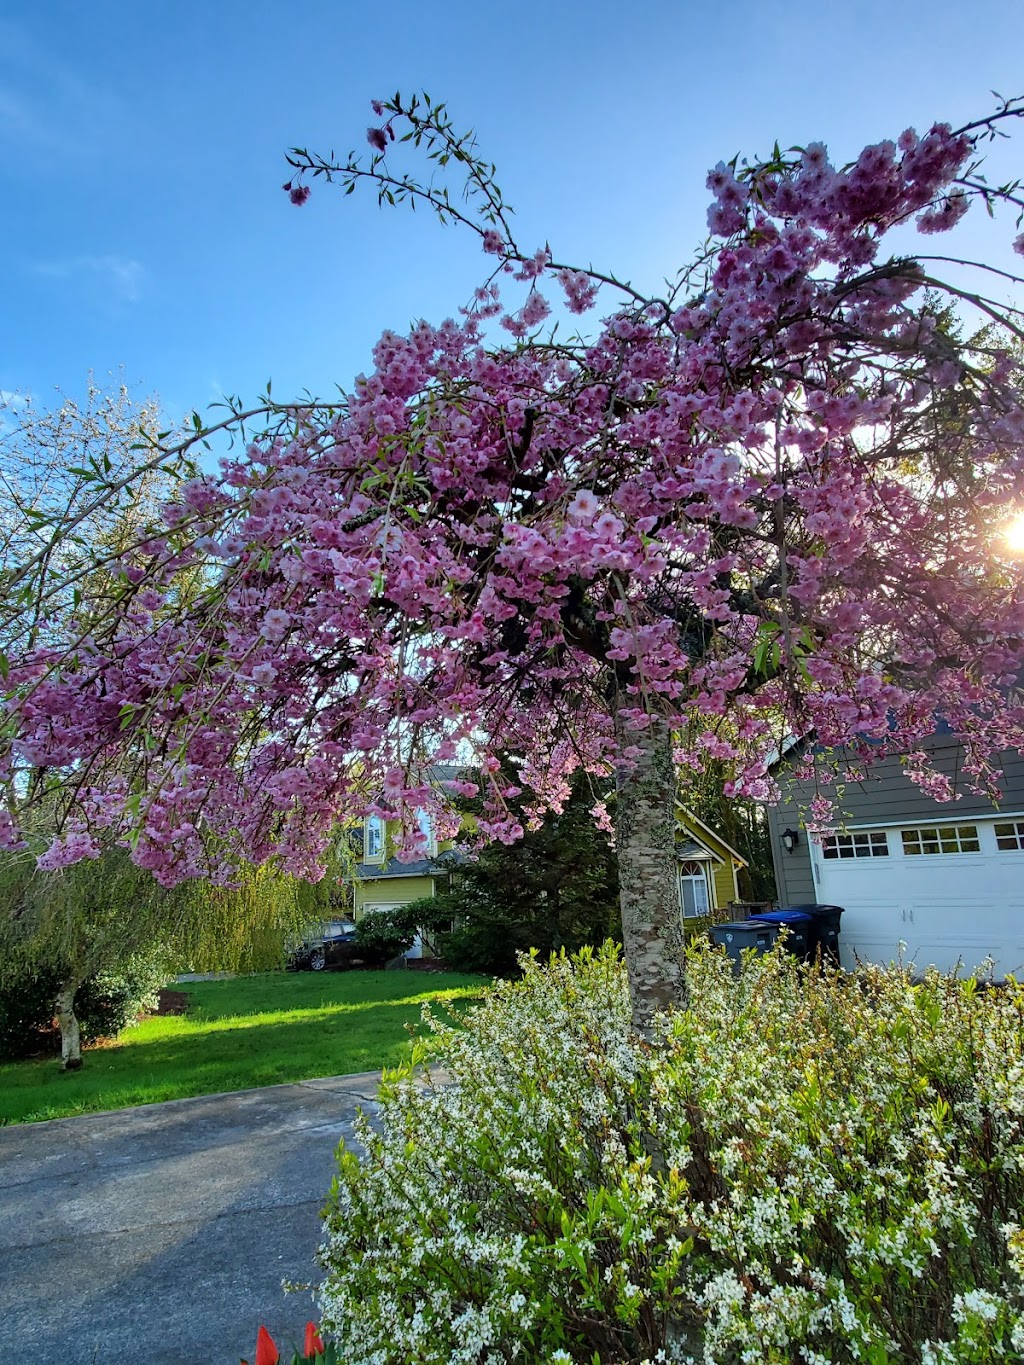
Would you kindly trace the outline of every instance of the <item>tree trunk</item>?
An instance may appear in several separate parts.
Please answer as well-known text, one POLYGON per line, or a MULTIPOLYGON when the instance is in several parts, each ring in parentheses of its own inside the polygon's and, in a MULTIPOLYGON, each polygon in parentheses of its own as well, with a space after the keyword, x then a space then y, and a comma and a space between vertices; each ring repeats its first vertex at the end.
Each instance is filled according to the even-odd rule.
POLYGON ((61 1049, 62 1065, 65 1070, 76 1070, 82 1066, 79 1023, 74 1011, 74 998, 80 982, 76 979, 72 978, 62 984, 56 996, 56 1013, 61 1035, 61 1049))
POLYGON ((670 723, 656 716, 646 728, 638 729, 616 715, 616 734, 621 746, 638 750, 632 770, 620 767, 617 773, 616 839, 624 952, 630 987, 634 1025, 641 1034, 650 1037, 654 1014, 671 1006, 685 1006, 688 999, 683 963, 683 931, 678 889, 675 849, 676 816, 675 811, 676 790, 670 723))

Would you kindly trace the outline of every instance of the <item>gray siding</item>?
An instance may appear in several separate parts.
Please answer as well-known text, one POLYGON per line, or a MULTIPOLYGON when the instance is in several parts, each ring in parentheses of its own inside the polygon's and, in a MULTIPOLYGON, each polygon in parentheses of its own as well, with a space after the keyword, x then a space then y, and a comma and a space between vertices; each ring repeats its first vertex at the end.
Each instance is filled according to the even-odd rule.
POLYGON ((814 886, 806 834, 803 830, 797 813, 792 810, 791 803, 770 809, 768 818, 779 906, 814 903, 817 899, 814 886), (791 827, 800 831, 800 843, 791 854, 787 853, 781 843, 780 835, 782 830, 791 827))
MULTIPOLYGON (((1002 755, 1003 797, 998 806, 969 791, 962 771, 963 751, 955 739, 936 735, 925 747, 935 768, 949 777, 961 799, 942 804, 925 795, 907 778, 897 757, 886 758, 867 769, 862 782, 844 784, 836 797, 841 817, 848 826, 944 821, 955 822, 972 818, 991 818, 1001 811, 1024 812, 1024 755, 1012 750, 1002 755)), ((769 810, 768 817, 780 904, 810 902, 815 899, 808 846, 802 818, 814 793, 813 783, 788 781, 783 771, 775 773, 783 794, 779 804, 769 810), (787 826, 800 830, 801 843, 792 855, 784 852, 779 835, 787 826)))

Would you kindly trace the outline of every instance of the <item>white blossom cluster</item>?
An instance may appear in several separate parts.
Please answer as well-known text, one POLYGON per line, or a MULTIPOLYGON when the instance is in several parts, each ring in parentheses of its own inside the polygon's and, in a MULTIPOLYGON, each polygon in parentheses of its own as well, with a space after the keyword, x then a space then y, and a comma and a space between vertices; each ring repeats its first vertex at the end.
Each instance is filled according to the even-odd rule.
POLYGON ((525 965, 521 982, 499 985, 460 1022, 431 1021, 431 1036, 382 1087, 379 1119, 360 1128, 361 1153, 342 1149, 321 1249, 323 1322, 348 1365, 661 1364, 802 1365, 971 1365, 1024 1359, 1024 986, 991 990, 937 975, 915 985, 901 971, 870 970, 857 977, 807 970, 785 953, 752 961, 737 979, 721 953, 699 946, 689 956, 692 1007, 664 1019, 654 1046, 632 1034, 625 976, 613 949, 525 965))

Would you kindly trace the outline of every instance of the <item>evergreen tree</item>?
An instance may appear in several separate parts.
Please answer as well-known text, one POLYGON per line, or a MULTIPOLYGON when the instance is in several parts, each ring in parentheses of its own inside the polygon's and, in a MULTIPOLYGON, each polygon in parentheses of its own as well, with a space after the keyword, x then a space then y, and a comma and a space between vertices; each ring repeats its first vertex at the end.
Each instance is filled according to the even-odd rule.
MULTIPOLYGON (((505 974, 515 971, 517 953, 534 949, 544 955, 563 949, 569 951, 619 935, 619 889, 615 857, 606 834, 594 826, 595 792, 586 775, 578 773, 561 811, 531 824, 524 796, 511 801, 525 829, 523 837, 514 844, 490 843, 472 860, 450 858, 453 876, 450 890, 433 898, 414 902, 401 916, 411 925, 432 929, 449 964, 460 969, 505 974)), ((466 802, 468 820, 472 821, 475 802, 466 802)))

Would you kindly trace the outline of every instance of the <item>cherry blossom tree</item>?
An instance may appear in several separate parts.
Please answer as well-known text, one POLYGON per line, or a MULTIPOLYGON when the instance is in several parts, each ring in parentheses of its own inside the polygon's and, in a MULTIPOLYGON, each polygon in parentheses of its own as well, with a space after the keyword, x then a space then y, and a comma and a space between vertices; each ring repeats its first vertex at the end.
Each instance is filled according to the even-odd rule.
MULTIPOLYGON (((458 317, 379 339, 373 367, 338 404, 262 402, 151 453, 163 469, 227 432, 236 440, 215 471, 184 478, 161 514, 116 561, 117 597, 99 619, 79 617, 39 551, 10 572, 10 585, 56 607, 61 637, 10 649, 2 765, 9 798, 3 838, 23 838, 26 768, 47 774, 38 794, 61 812, 61 831, 39 863, 55 870, 119 840, 165 885, 202 874, 227 881, 240 858, 316 878, 337 826, 370 812, 402 823, 399 857, 423 853, 425 807, 443 838, 456 824, 426 770, 439 761, 476 770, 448 790, 482 797, 479 837, 515 841, 522 830, 509 802, 528 792, 528 820, 561 806, 576 770, 617 775, 615 828, 625 948, 637 1026, 685 996, 673 851, 675 771, 715 760, 730 770, 729 792, 770 800, 770 763, 786 736, 811 734, 866 760, 899 750, 917 781, 938 793, 921 746, 940 714, 963 741, 970 781, 997 790, 999 753, 1024 743, 1024 712, 1015 690, 1024 655, 1023 581, 999 528, 1024 502, 1021 313, 971 284, 955 252, 884 254, 889 232, 946 233, 977 203, 1022 217, 1020 183, 992 186, 981 176, 979 151, 1024 114, 1020 99, 965 127, 907 131, 837 168, 819 143, 711 171, 708 244, 660 295, 519 244, 493 170, 428 97, 375 103, 369 156, 336 160, 293 149, 286 191, 301 205, 317 183, 375 187, 381 202, 421 204, 478 235, 492 270, 458 317), (568 314, 594 318, 584 334, 565 340, 546 330, 555 294, 568 314), (173 585, 187 567, 198 586, 184 600, 173 585), (427 180, 398 165, 404 155, 428 162, 427 180)), ((1002 286, 1020 279, 982 264, 979 277, 1002 286)))

